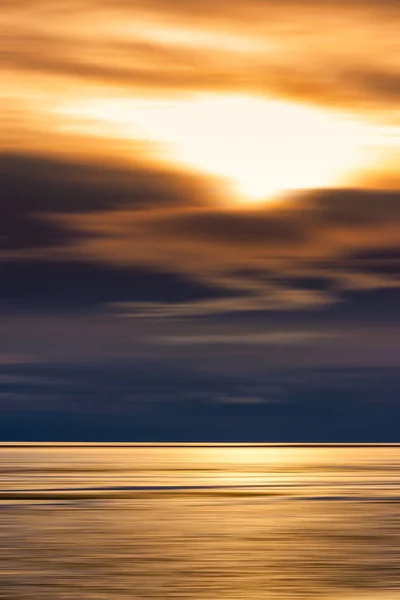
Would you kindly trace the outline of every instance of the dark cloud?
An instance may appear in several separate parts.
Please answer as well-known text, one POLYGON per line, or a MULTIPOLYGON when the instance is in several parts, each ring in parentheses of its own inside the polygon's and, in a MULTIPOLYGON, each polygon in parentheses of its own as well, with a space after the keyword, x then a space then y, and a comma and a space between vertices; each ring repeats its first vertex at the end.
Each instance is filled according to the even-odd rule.
POLYGON ((360 251, 349 253, 348 258, 358 261, 358 264, 368 264, 368 262, 379 261, 389 261, 387 262, 396 261, 400 261, 400 249, 396 247, 385 247, 381 248, 364 249, 360 251))
POLYGON ((43 249, 53 247, 59 247, 70 243, 80 237, 78 233, 69 231, 62 227, 56 224, 44 221, 37 217, 27 214, 13 214, 3 205, 0 209, 0 251, 9 251, 35 249, 43 249))
POLYGON ((126 301, 143 302, 187 302, 204 298, 215 298, 228 292, 198 282, 185 276, 154 269, 146 269, 139 266, 122 267, 78 261, 22 260, 0 262, 0 279, 1 283, 0 306, 3 310, 71 310, 92 308, 105 303, 126 301))
POLYGON ((166 215, 160 221, 154 220, 154 230, 161 232, 166 232, 240 247, 255 246, 277 249, 278 253, 281 246, 298 246, 319 240, 322 246, 324 235, 337 233, 340 238, 340 231, 355 231, 370 228, 376 230, 387 225, 400 225, 400 190, 333 189, 327 190, 308 191, 298 195, 298 197, 272 209, 248 212, 191 211, 166 215))
POLYGON ((207 211, 184 213, 165 218, 157 224, 157 228, 160 232, 164 232, 192 237, 199 239, 207 239, 231 245, 250 246, 270 245, 275 246, 286 245, 292 243, 301 243, 307 240, 307 231, 302 229, 296 222, 295 218, 289 218, 274 211, 268 212, 235 212, 229 211, 221 212, 207 211))
POLYGON ((248 212, 236 210, 186 207, 137 213, 130 211, 106 212, 98 216, 82 215, 69 223, 73 231, 76 226, 81 233, 87 231, 89 238, 80 245, 80 252, 99 260, 126 263, 138 261, 179 273, 227 291, 227 297, 193 302, 166 304, 157 300, 148 304, 129 302, 116 309, 133 316, 169 317, 270 311, 313 309, 341 301, 352 291, 360 293, 359 303, 364 292, 399 287, 395 271, 366 269, 365 263, 355 258, 357 253, 398 244, 400 230, 400 194, 395 190, 334 189, 302 192, 274 206, 248 212))
POLYGON ((359 320, 392 323, 393 325, 400 323, 400 288, 395 289, 351 290, 342 294, 342 304, 335 309, 336 313, 345 317, 359 320))
POLYGON ((334 276, 329 277, 329 275, 325 276, 325 277, 313 275, 305 276, 302 277, 293 275, 294 276, 290 277, 284 275, 278 276, 278 278, 275 274, 275 279, 281 283, 295 288, 324 292, 328 292, 333 290, 335 286, 334 276))
MULTIPOLYGON (((364 259, 357 259, 357 253, 372 252, 371 239, 376 249, 400 228, 400 196, 397 190, 367 190, 353 189, 308 191, 293 195, 280 205, 249 212, 208 208, 205 202, 210 189, 203 181, 177 174, 66 162, 22 156, 4 156, 0 172, 4 193, 1 247, 5 251, 58 248, 69 243, 69 253, 75 260, 52 261, 48 250, 45 260, 8 260, 1 265, 3 275, 2 306, 8 308, 74 309, 107 304, 118 306, 118 311, 148 316, 203 316, 322 307, 341 300, 358 306, 367 290, 396 288, 396 270, 393 261, 384 268, 368 268, 364 259), (331 256, 331 265, 309 260, 331 256), (243 265, 242 272, 233 273, 232 264, 243 265)), ((365 311, 372 312, 375 304, 369 303, 365 311)))
MULTIPOLYGON (((110 307, 113 313, 132 318, 164 319, 164 320, 181 318, 213 320, 234 324, 250 320, 262 327, 314 325, 329 327, 341 324, 348 326, 369 324, 373 326, 384 324, 396 325, 400 323, 400 287, 398 281, 389 280, 384 286, 373 280, 368 287, 357 286, 358 274, 354 273, 345 284, 343 275, 333 274, 325 278, 307 277, 276 277, 274 284, 268 283, 264 289, 255 289, 253 294, 244 295, 246 288, 241 289, 238 282, 235 296, 233 290, 231 297, 174 303, 162 302, 131 302, 113 303, 110 307)), ((243 344, 250 343, 268 343, 268 335, 243 333, 238 335, 211 334, 196 336, 192 340, 216 342, 231 343, 241 340, 243 344)), ((307 343, 307 337, 301 338, 295 333, 293 338, 287 337, 288 343, 295 343, 299 339, 304 339, 307 343)), ((310 334, 309 339, 318 341, 322 334, 310 334)), ((271 343, 278 344, 279 337, 271 336, 271 343)), ((186 344, 191 345, 190 335, 186 344)), ((179 340, 186 339, 178 336, 179 340)))
POLYGON ((0 217, 0 250, 20 250, 61 246, 74 241, 80 235, 48 217, 57 214, 91 213, 128 207, 137 209, 158 206, 178 205, 187 202, 194 204, 204 202, 210 192, 205 181, 195 176, 142 167, 132 164, 132 168, 107 166, 105 161, 97 163, 81 163, 31 155, 3 154, 0 158, 0 184, 1 194, 0 217))
POLYGON ((98 211, 123 207, 138 208, 181 204, 189 199, 191 203, 204 199, 207 189, 205 178, 170 170, 137 164, 133 157, 130 165, 120 166, 110 165, 105 158, 97 163, 88 161, 83 162, 30 155, 2 154, 0 158, 0 176, 3 204, 7 204, 7 211, 17 212, 68 213, 98 211))
POLYGON ((400 190, 345 189, 335 189, 310 192, 306 192, 304 199, 304 208, 311 208, 310 213, 304 212, 304 218, 309 217, 316 223, 352 228, 373 224, 379 226, 379 224, 394 221, 400 223, 400 190))
MULTIPOLYGON (((289 326, 298 325, 330 327, 341 326, 348 328, 349 334, 356 339, 358 334, 357 329, 352 329, 362 326, 377 327, 381 325, 397 327, 400 323, 400 288, 392 287, 376 289, 360 289, 340 290, 339 285, 333 283, 333 290, 331 294, 332 302, 324 304, 317 310, 310 310, 305 313, 294 310, 287 310, 280 314, 275 313, 263 316, 259 313, 257 317, 266 323, 285 324, 289 326)), ((303 289, 304 281, 292 281, 290 285, 299 285, 303 289)))
POLYGON ((400 248, 396 247, 389 247, 385 248, 380 248, 364 249, 360 251, 351 253, 343 259, 343 269, 348 269, 363 273, 374 273, 377 275, 384 275, 400 277, 400 248))

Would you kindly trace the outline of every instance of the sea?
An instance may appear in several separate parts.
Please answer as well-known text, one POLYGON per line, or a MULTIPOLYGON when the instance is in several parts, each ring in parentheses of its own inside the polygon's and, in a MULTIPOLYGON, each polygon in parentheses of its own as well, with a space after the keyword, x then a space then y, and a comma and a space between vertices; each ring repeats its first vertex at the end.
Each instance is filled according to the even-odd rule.
POLYGON ((5 600, 143 600, 147 599, 234 600, 295 600, 299 599, 354 600, 400 600, 400 446, 272 445, 146 444, 0 444, 0 599, 5 600))

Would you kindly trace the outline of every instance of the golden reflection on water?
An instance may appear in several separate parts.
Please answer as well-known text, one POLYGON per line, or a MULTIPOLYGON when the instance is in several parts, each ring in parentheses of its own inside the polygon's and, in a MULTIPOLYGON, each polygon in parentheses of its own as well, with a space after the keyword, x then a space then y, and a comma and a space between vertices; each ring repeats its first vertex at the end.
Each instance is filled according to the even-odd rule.
POLYGON ((1 599, 13 600, 30 598, 107 599, 115 598, 266 599, 329 598, 394 600, 400 589, 399 550, 400 538, 398 496, 400 448, 394 447, 345 448, 245 447, 11 447, 0 447, 0 561, 1 599))

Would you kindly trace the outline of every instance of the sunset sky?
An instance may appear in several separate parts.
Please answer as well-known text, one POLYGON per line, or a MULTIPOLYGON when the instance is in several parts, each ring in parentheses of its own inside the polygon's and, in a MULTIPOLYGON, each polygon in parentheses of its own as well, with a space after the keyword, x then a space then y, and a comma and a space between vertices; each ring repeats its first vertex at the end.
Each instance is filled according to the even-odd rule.
POLYGON ((92 439, 317 440, 399 440, 392 424, 400 415, 400 278, 400 6, 397 0, 146 0, 2 0, 0 7, 0 110, 0 381, 1 439, 92 439))

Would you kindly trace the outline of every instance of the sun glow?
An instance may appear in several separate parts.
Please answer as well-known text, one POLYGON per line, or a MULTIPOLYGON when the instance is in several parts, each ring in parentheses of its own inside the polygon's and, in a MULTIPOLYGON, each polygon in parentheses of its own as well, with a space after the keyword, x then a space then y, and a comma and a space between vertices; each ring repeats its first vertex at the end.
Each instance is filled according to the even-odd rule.
POLYGON ((73 126, 74 120, 78 129, 95 135, 136 140, 144 140, 153 144, 151 158, 162 162, 176 164, 190 169, 226 179, 235 195, 244 203, 257 205, 288 190, 336 186, 346 180, 350 174, 364 166, 366 159, 365 152, 370 132, 368 127, 341 114, 281 101, 266 100, 258 97, 201 95, 190 99, 115 100, 95 100, 62 107, 57 112, 73 126))

